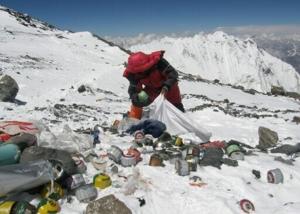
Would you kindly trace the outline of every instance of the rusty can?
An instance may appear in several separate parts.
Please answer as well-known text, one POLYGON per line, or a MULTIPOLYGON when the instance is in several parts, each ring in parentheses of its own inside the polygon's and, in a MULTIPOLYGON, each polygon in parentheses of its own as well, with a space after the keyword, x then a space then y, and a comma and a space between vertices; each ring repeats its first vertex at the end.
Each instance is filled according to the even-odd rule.
POLYGON ((163 164, 163 160, 159 154, 155 154, 151 155, 149 163, 150 166, 162 166, 163 164))

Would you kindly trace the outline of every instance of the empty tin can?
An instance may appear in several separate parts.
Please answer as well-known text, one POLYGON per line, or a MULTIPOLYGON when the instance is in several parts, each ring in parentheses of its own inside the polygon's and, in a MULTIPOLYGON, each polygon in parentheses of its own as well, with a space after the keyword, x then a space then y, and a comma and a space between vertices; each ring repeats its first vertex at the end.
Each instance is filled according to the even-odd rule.
POLYGON ((269 183, 275 183, 273 184, 283 183, 284 179, 284 177, 282 172, 279 168, 275 168, 277 169, 269 170, 267 173, 267 179, 269 183))

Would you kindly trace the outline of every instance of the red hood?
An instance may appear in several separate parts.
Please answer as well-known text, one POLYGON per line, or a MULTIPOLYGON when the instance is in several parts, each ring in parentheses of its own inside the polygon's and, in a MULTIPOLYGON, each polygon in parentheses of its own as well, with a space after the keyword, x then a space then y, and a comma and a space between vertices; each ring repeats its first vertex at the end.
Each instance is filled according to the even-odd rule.
POLYGON ((155 51, 157 52, 153 52, 150 54, 146 54, 142 52, 137 52, 130 55, 128 59, 128 63, 126 68, 123 74, 124 77, 128 77, 129 74, 132 74, 141 73, 149 69, 154 65, 158 63, 159 60, 163 57, 164 51, 155 51))

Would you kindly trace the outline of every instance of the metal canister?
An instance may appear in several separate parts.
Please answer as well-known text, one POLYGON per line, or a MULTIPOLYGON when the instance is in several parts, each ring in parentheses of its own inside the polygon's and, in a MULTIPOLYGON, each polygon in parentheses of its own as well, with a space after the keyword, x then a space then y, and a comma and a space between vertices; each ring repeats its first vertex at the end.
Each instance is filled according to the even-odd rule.
POLYGON ((65 179, 64 183, 67 189, 69 190, 73 190, 77 188, 86 184, 84 178, 82 174, 75 174, 73 175, 72 175, 65 179))
POLYGON ((97 170, 104 171, 105 171, 107 166, 107 159, 105 158, 99 157, 101 158, 96 157, 92 160, 92 164, 97 170))
POLYGON ((234 152, 232 152, 230 156, 231 159, 236 160, 244 160, 244 154, 242 152, 238 151, 234 152))
POLYGON ((255 211, 255 208, 252 202, 247 199, 242 199, 239 204, 240 204, 241 209, 246 213, 251 213, 255 211))
MULTIPOLYGON (((31 205, 29 202, 25 201, 19 201, 17 202, 13 205, 11 212, 9 213, 12 214, 36 214, 37 210, 35 206, 31 205)), ((2 213, 1 211, 0 209, 0 213, 2 213)))
POLYGON ((42 199, 39 204, 38 206, 38 210, 37 214, 52 214, 56 213, 60 211, 60 206, 58 202, 54 200, 50 199, 42 199))
POLYGON ((187 161, 183 160, 177 160, 175 163, 175 169, 178 174, 178 175, 183 176, 189 175, 190 174, 189 169, 189 165, 187 161))
POLYGON ((163 164, 163 160, 159 154, 155 154, 151 155, 149 163, 150 166, 162 166, 163 164))
POLYGON ((160 152, 158 151, 162 151, 166 149, 167 148, 166 144, 167 143, 162 141, 159 141, 155 142, 154 146, 154 150, 160 152))
POLYGON ((124 167, 128 167, 136 165, 137 162, 135 156, 132 154, 123 154, 121 157, 121 165, 124 167))
POLYGON ((104 189, 110 186, 111 186, 112 182, 110 177, 108 175, 103 173, 98 173, 100 174, 96 174, 93 178, 93 183, 94 187, 102 189, 104 189))
POLYGON ((148 134, 147 133, 141 142, 144 146, 153 146, 153 141, 154 139, 152 135, 148 134))
POLYGON ((267 179, 269 183, 275 183, 273 184, 283 183, 284 179, 284 177, 282 172, 279 168, 275 168, 277 169, 269 170, 267 173, 267 179))
POLYGON ((189 145, 188 147, 187 145, 186 152, 186 156, 193 155, 191 156, 199 157, 200 153, 200 148, 198 146, 194 145, 189 145))
POLYGON ((199 158, 195 156, 191 155, 187 155, 189 156, 186 156, 185 160, 187 161, 189 167, 189 171, 197 171, 197 163, 199 162, 199 158))
POLYGON ((183 144, 183 139, 180 137, 176 137, 174 140, 174 145, 177 146, 182 146, 183 144))
POLYGON ((182 159, 182 152, 179 150, 171 148, 168 148, 166 151, 166 152, 169 156, 169 160, 171 164, 175 164, 176 160, 178 160, 182 159))
POLYGON ((52 186, 52 183, 49 183, 44 186, 41 192, 41 196, 44 198, 49 198, 54 200, 58 200, 64 196, 64 191, 60 184, 54 182, 52 186))
POLYGON ((3 201, 5 202, 0 202, 0 213, 3 214, 10 214, 14 205, 16 202, 14 201, 3 201))
POLYGON ((107 172, 111 173, 112 174, 117 174, 119 170, 117 165, 113 163, 108 166, 107 167, 107 172))
POLYGON ((123 152, 119 147, 113 145, 109 150, 107 156, 108 154, 108 157, 116 163, 120 163, 123 152))
POLYGON ((137 163, 142 160, 140 151, 138 149, 134 148, 129 148, 127 152, 127 155, 131 155, 134 156, 134 157, 136 161, 136 163, 137 163))
POLYGON ((134 133, 134 138, 135 142, 140 143, 145 137, 145 135, 143 131, 141 130, 139 130, 134 133))
POLYGON ((75 195, 78 201, 82 202, 83 203, 87 203, 97 198, 97 195, 98 193, 96 188, 90 184, 89 184, 82 186, 76 189, 75 190, 75 195))
POLYGON ((226 152, 229 157, 230 157, 232 153, 236 152, 240 152, 240 146, 237 144, 229 144, 226 148, 226 152))

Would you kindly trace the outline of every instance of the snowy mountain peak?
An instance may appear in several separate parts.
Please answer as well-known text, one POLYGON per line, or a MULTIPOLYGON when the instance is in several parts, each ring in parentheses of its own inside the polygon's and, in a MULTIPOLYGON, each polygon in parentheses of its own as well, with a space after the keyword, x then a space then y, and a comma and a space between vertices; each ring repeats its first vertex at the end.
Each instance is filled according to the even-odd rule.
POLYGON ((269 92, 272 85, 281 86, 289 91, 300 92, 300 76, 292 66, 271 55, 265 51, 258 48, 256 43, 251 39, 242 40, 236 37, 227 34, 221 31, 218 31, 212 34, 197 34, 191 37, 164 37, 161 39, 155 39, 150 42, 143 44, 137 44, 130 47, 133 51, 141 50, 148 52, 162 49, 166 50, 166 57, 170 63, 183 72, 199 75, 203 78, 211 80, 218 79, 224 83, 229 83, 235 85, 241 85, 248 89, 252 88, 258 91, 265 92, 269 92))

